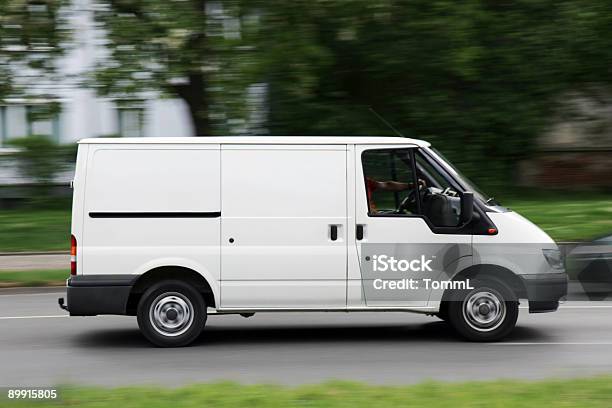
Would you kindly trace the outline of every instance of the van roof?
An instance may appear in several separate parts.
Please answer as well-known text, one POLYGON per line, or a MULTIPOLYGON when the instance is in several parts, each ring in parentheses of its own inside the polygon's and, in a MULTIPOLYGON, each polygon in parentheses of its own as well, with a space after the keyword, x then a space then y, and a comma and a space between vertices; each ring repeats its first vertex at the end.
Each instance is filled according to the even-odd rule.
POLYGON ((397 137, 361 136, 222 136, 218 137, 144 137, 122 138, 89 138, 80 140, 78 143, 83 144, 307 144, 314 144, 318 145, 333 144, 411 144, 422 147, 431 146, 428 142, 416 139, 397 137))

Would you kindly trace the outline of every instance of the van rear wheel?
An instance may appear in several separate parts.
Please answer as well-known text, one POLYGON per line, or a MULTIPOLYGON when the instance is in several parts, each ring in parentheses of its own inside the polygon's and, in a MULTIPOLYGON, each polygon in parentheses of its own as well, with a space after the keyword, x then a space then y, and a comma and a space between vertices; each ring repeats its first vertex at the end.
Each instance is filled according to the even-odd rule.
POLYGON ((207 317, 205 303, 201 294, 192 286, 181 281, 173 280, 168 280, 154 284, 144 293, 139 302, 137 312, 137 319, 140 330, 150 342, 159 347, 178 347, 185 346, 193 342, 202 333, 207 317))
POLYGON ((450 296, 447 304, 448 320, 455 330, 462 336, 468 340, 482 342, 501 340, 511 333, 515 326, 518 316, 518 302, 514 293, 510 287, 503 282, 494 278, 477 278, 469 282, 474 289, 453 291, 450 296))

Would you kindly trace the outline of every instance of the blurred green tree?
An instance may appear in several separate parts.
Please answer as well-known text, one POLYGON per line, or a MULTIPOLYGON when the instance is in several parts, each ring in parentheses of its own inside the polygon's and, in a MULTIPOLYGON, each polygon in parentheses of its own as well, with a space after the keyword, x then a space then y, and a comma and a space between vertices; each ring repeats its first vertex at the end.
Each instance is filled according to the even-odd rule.
POLYGON ((516 174, 516 162, 531 155, 535 139, 550 124, 560 98, 566 91, 610 83, 612 62, 612 7, 607 0, 576 2, 572 0, 469 0, 460 2, 447 0, 292 0, 201 0, 169 1, 97 0, 97 21, 106 36, 109 55, 96 70, 95 84, 102 94, 131 95, 150 89, 183 99, 189 107, 197 135, 208 135, 226 132, 231 118, 246 118, 245 89, 249 83, 267 83, 267 132, 274 134, 330 134, 363 135, 392 133, 368 109, 372 107, 407 136, 429 139, 473 178, 492 187, 508 185, 516 174))
POLYGON ((42 0, 38 1, 16 0, 0 0, 0 101, 7 97, 27 93, 28 77, 34 77, 42 75, 51 75, 56 71, 55 60, 65 50, 64 43, 70 33, 64 25, 66 15, 61 7, 67 4, 68 0, 42 0), (20 82, 18 78, 27 78, 20 82))
POLYGON ((8 141, 7 145, 17 149, 6 155, 0 165, 8 164, 15 168, 27 187, 28 204, 35 206, 48 207, 61 203, 55 195, 51 194, 56 177, 63 172, 71 168, 76 158, 77 144, 60 145, 51 140, 46 136, 32 135, 27 137, 19 138, 8 141))
MULTIPOLYGON (((70 32, 66 25, 68 0, 0 0, 0 104, 4 104, 8 98, 52 98, 56 95, 50 95, 39 86, 41 78, 53 80, 57 72, 56 60, 66 49, 70 32)), ((59 160, 59 156, 66 157, 75 155, 68 150, 75 148, 58 147, 42 136, 32 136, 25 138, 10 140, 6 145, 18 148, 14 152, 0 156, 0 166, 9 166, 16 169, 29 182, 36 183, 30 197, 45 199, 55 175, 62 170, 69 159, 59 160)), ((60 108, 58 102, 44 105, 36 105, 37 109, 31 110, 30 115, 40 118, 55 115, 60 108)))
POLYGON ((45 136, 35 135, 22 138, 15 139, 8 142, 9 146, 18 148, 15 152, 10 154, 9 157, 16 159, 17 168, 22 176, 29 181, 40 187, 46 187, 52 184, 57 174, 69 168, 76 158, 76 144, 64 145, 59 145, 45 136))
POLYGON ((182 99, 189 108, 195 133, 202 136, 210 135, 223 126, 218 123, 226 121, 225 112, 242 110, 240 101, 243 97, 245 71, 240 69, 240 51, 235 48, 242 44, 238 2, 234 1, 215 2, 204 0, 171 1, 163 0, 134 1, 130 0, 96 0, 97 7, 96 20, 105 34, 105 44, 109 52, 108 57, 101 59, 97 67, 93 84, 101 94, 107 95, 132 97, 147 91, 157 91, 165 95, 182 99), (231 86, 222 86, 231 81, 231 86))
POLYGON ((471 176, 490 186, 507 185, 514 176, 517 161, 529 156, 534 146, 534 140, 549 124, 559 98, 565 91, 591 83, 609 84, 612 65, 612 6, 609 1, 579 2, 564 0, 504 0, 476 1, 420 0, 414 1, 392 0, 371 1, 363 0, 299 0, 293 1, 253 0, 251 6, 259 9, 262 17, 257 44, 265 63, 262 68, 269 86, 270 112, 268 127, 273 134, 388 134, 392 132, 367 110, 371 106, 407 136, 429 139, 471 176))

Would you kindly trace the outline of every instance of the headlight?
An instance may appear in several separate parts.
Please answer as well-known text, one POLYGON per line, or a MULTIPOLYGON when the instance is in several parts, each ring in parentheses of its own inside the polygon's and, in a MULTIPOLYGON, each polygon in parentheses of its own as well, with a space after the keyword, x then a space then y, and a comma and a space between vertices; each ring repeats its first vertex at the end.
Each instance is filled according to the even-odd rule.
POLYGON ((543 254, 551 268, 557 270, 564 270, 564 263, 562 258, 561 253, 558 249, 543 249, 543 254))

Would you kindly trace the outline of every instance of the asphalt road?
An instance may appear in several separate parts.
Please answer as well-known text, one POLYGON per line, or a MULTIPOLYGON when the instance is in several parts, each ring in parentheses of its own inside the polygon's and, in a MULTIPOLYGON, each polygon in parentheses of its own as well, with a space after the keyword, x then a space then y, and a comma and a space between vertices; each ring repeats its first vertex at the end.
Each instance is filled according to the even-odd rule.
POLYGON ((403 384, 427 380, 457 380, 511 378, 521 379, 582 376, 612 372, 612 303, 595 303, 567 304, 558 313, 530 315, 523 309, 515 333, 504 343, 478 344, 464 342, 456 338, 446 324, 434 318, 406 313, 290 313, 258 314, 248 319, 237 316, 210 316, 204 333, 192 348, 160 349, 150 347, 139 333, 135 318, 115 316, 87 317, 67 317, 57 306, 56 299, 63 293, 20 293, 4 291, 0 295, 0 386, 39 386, 71 383, 103 385, 154 384, 173 386, 194 382, 233 380, 246 383, 270 383, 293 384, 319 382, 329 379, 341 379, 393 384, 403 384))

